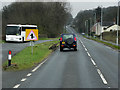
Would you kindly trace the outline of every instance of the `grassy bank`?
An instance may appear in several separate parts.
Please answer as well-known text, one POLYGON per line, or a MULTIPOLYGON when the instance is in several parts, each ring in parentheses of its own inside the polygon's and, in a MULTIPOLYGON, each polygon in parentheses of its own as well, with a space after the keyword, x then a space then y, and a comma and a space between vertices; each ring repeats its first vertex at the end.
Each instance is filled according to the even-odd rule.
POLYGON ((30 68, 37 65, 38 64, 47 57, 48 57, 48 56, 52 51, 53 50, 49 50, 49 47, 54 44, 59 42, 57 41, 49 41, 51 42, 46 42, 39 44, 35 45, 33 48, 33 56, 31 53, 31 47, 28 47, 23 50, 16 55, 12 57, 12 61, 13 65, 9 67, 7 67, 7 62, 8 64, 7 60, 3 65, 3 70, 12 71, 10 70, 14 71, 26 69, 30 68))
POLYGON ((0 40, 0 43, 5 43, 5 41, 4 40, 0 40))
POLYGON ((85 38, 94 40, 95 41, 102 43, 105 45, 106 45, 112 48, 117 50, 120 49, 120 46, 114 45, 110 43, 99 40, 101 39, 90 37, 92 38, 89 38, 85 36, 84 35, 85 38))
POLYGON ((60 38, 40 38, 37 40, 55 40, 60 38))

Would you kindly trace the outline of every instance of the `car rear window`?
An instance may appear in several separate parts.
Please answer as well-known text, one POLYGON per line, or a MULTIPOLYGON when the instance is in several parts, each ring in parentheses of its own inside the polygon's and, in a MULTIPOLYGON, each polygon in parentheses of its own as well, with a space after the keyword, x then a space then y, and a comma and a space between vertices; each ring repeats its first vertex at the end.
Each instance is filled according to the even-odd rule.
POLYGON ((63 35, 63 40, 65 40, 69 38, 73 38, 73 35, 63 35))

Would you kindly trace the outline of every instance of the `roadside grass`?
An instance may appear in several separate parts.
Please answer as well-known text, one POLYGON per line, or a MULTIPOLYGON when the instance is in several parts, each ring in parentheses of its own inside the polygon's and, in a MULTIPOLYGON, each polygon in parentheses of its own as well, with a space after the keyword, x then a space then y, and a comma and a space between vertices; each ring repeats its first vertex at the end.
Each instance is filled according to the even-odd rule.
POLYGON ((55 40, 60 38, 40 38, 37 40, 55 40))
POLYGON ((89 37, 84 36, 85 38, 94 40, 95 41, 102 43, 105 45, 106 45, 114 49, 120 50, 120 46, 114 45, 110 43, 99 40, 101 39, 90 37, 92 38, 87 38, 89 37))
POLYGON ((12 64, 9 68, 7 65, 8 65, 8 61, 4 62, 3 65, 3 70, 10 71, 17 71, 26 69, 31 68, 34 66, 38 65, 41 61, 48 57, 52 51, 53 50, 49 50, 49 47, 54 44, 58 43, 58 41, 48 41, 50 42, 46 42, 39 44, 35 45, 33 48, 33 56, 31 53, 31 47, 28 47, 23 50, 14 56, 13 55, 11 62, 12 60, 12 64))
POLYGON ((0 40, 0 43, 5 43, 5 41, 4 40, 0 40))

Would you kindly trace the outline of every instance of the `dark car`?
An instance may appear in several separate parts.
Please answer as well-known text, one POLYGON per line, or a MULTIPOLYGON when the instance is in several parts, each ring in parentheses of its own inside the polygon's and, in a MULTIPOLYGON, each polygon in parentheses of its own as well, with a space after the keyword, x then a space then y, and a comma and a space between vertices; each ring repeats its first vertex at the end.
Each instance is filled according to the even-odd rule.
POLYGON ((61 34, 60 41, 60 51, 63 51, 64 48, 70 48, 68 49, 73 48, 76 52, 77 50, 77 40, 75 34, 69 34, 71 33, 67 34, 61 34))

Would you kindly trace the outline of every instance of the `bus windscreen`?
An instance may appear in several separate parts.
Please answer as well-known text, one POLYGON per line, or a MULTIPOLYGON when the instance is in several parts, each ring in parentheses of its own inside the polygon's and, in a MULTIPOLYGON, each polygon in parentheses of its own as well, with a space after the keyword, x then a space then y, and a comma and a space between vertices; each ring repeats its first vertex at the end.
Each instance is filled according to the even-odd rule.
POLYGON ((6 35, 15 35, 20 34, 20 31, 18 26, 7 26, 6 31, 6 35))

